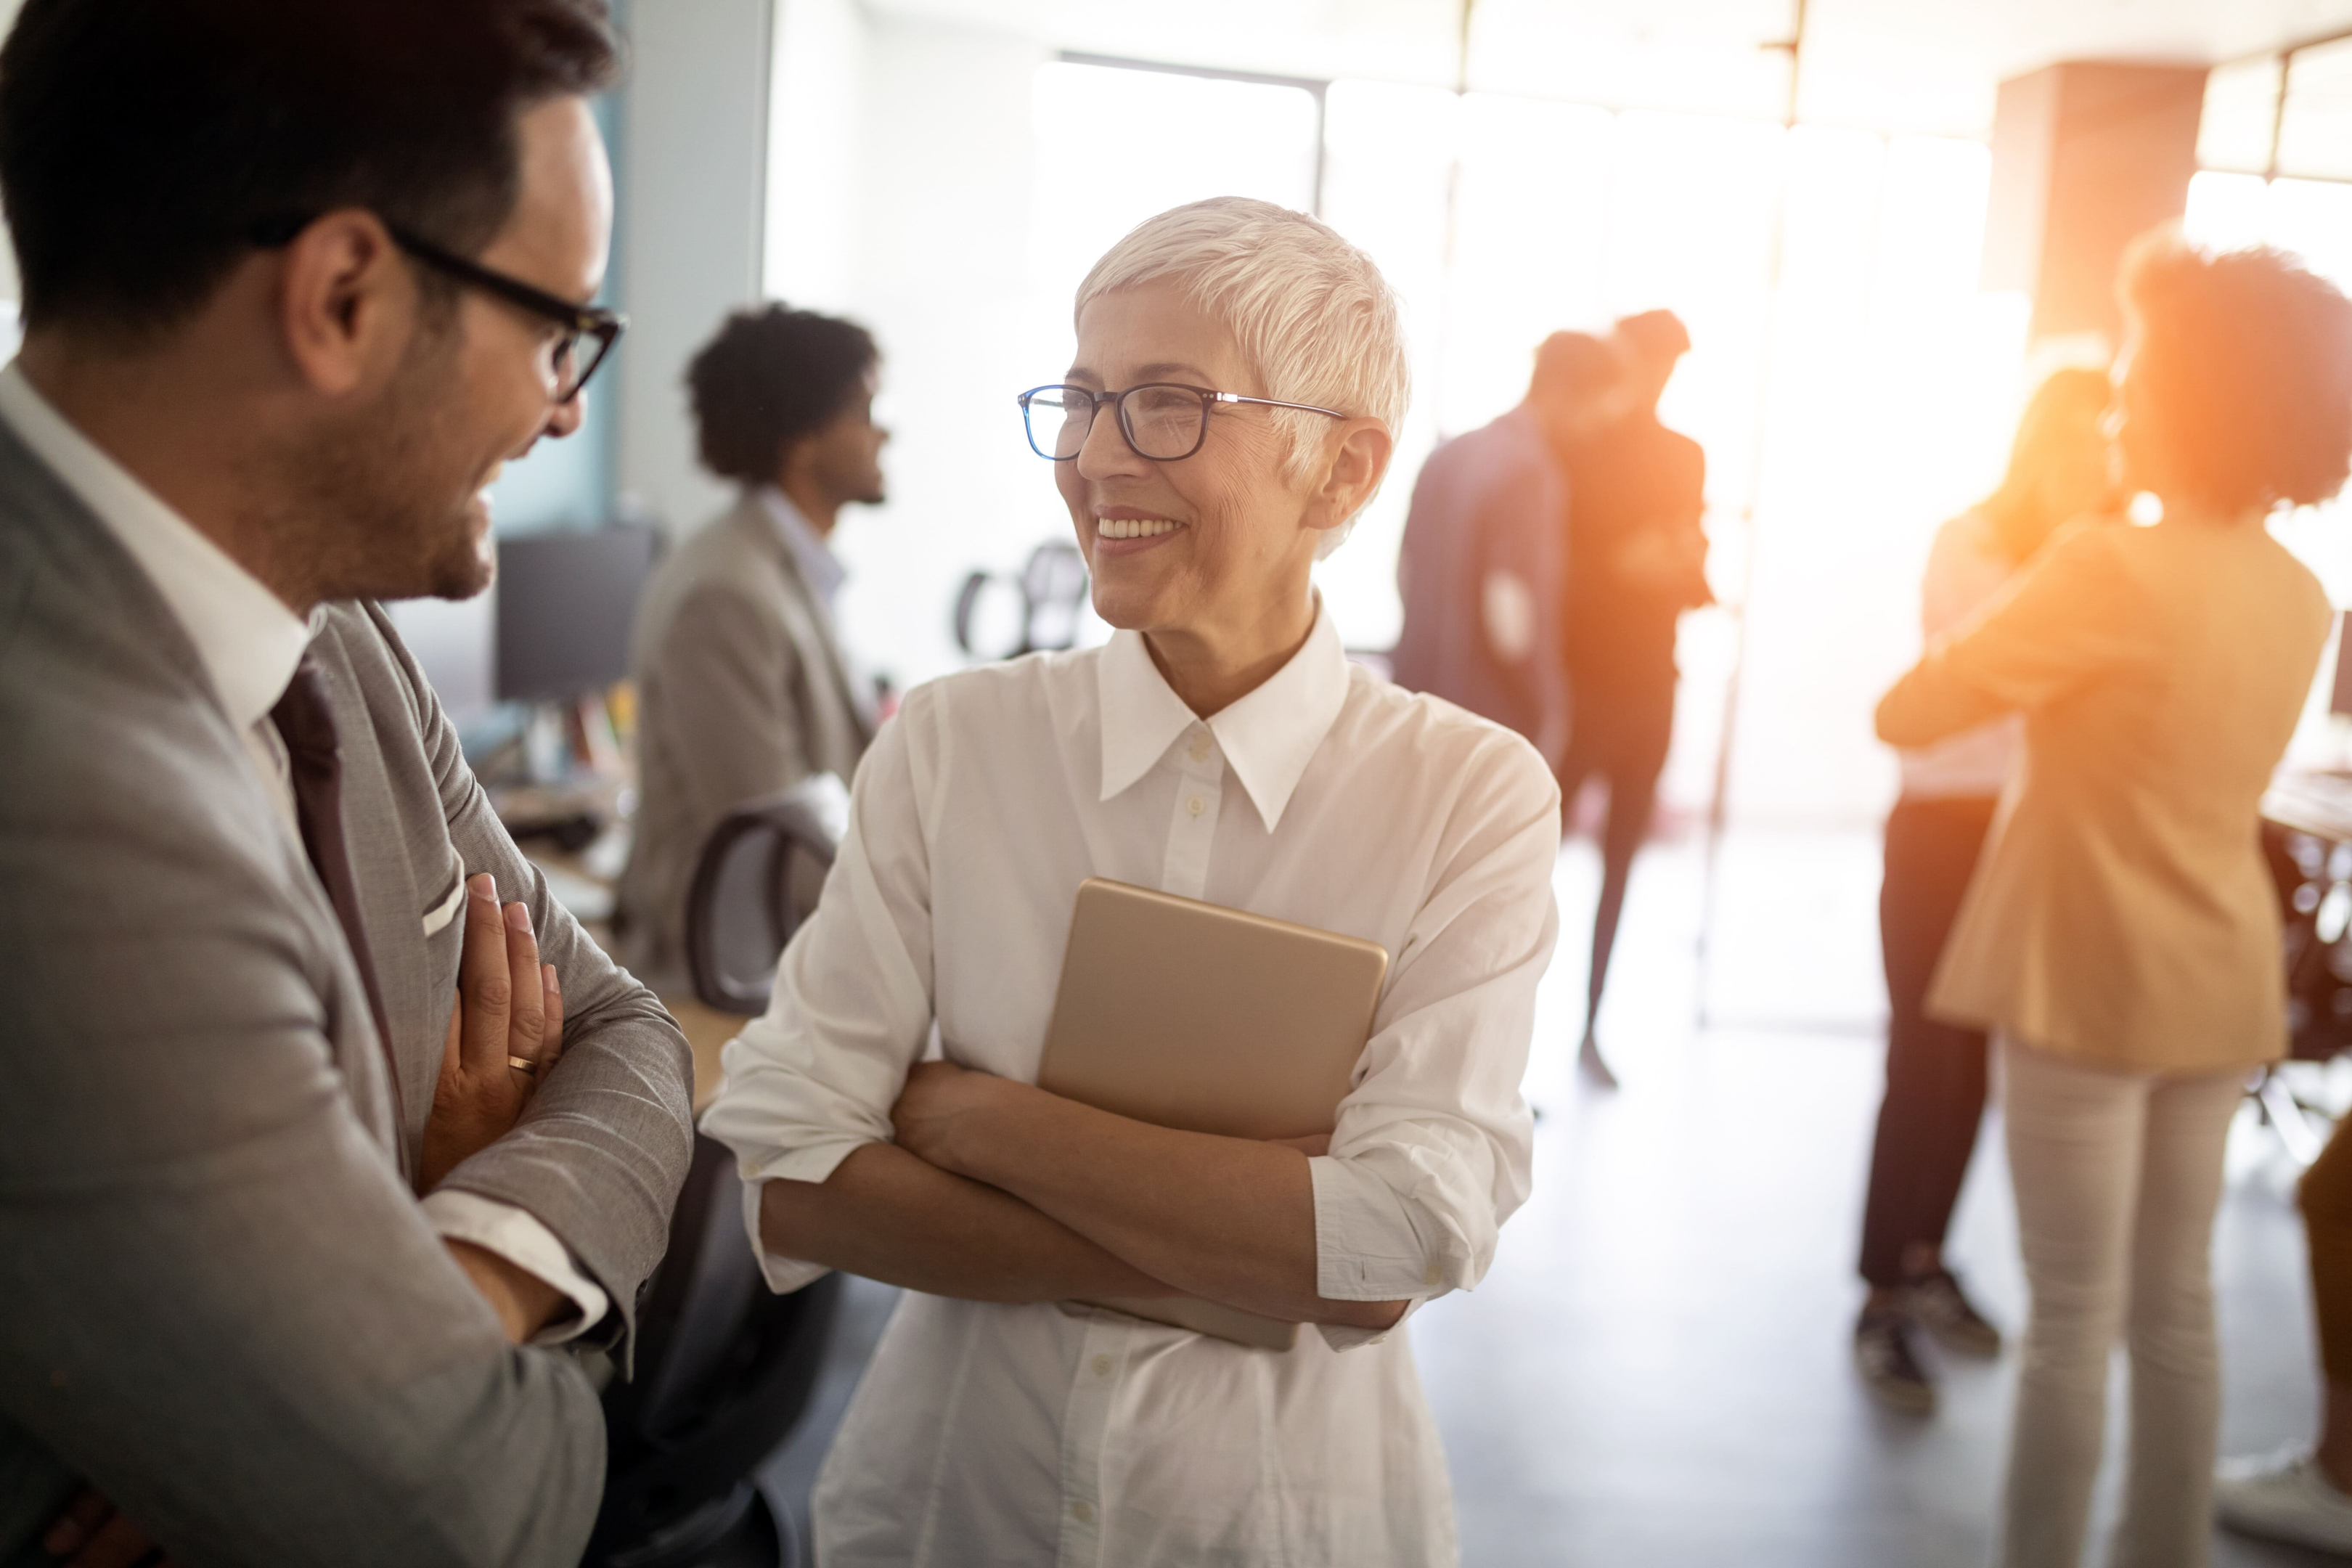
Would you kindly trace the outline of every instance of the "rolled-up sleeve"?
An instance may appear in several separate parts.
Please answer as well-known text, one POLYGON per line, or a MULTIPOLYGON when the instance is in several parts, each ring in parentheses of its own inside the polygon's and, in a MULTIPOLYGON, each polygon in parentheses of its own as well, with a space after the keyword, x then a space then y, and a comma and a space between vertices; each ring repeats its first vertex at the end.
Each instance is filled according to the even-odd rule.
POLYGON ((782 954, 769 1009, 721 1051, 722 1082, 701 1123, 703 1131, 734 1151, 745 1188, 745 1221, 768 1284, 779 1292, 801 1289, 827 1271, 820 1265, 772 1254, 761 1243, 759 1198, 761 1184, 779 1179, 822 1183, 857 1146, 891 1138, 890 1110, 929 1036, 933 1004, 928 858, 908 731, 930 720, 929 693, 919 689, 877 737, 854 781, 850 822, 818 907, 782 954))
MULTIPOLYGON (((1446 825, 1450 843, 1396 963, 1357 1083, 1341 1105, 1328 1155, 1310 1161, 1318 1253, 1318 1293, 1329 1300, 1420 1302, 1476 1284, 1491 1263, 1502 1223, 1525 1201, 1530 1187, 1532 1119, 1519 1090, 1532 1034, 1535 994, 1556 940, 1557 912, 1550 884, 1560 833, 1557 786, 1531 747, 1498 733, 1446 825)), ((1379 1340, 1380 1332, 1324 1325, 1325 1341, 1339 1351, 1379 1340)))

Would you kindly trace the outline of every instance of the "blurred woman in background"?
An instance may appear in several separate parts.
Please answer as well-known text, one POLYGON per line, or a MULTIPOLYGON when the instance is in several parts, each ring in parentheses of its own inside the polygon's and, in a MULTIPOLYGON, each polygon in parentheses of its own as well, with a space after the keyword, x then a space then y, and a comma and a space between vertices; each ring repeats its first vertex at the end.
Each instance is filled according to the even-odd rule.
MULTIPOLYGON (((1880 925, 1890 1012, 1885 1083, 1870 1172, 1859 1269, 1870 1289, 1853 1335, 1856 1363, 1869 1389, 1891 1407, 1924 1415, 1935 1410, 1936 1387, 1910 1337, 1923 1329, 1951 1348, 1987 1356, 2000 1350, 2000 1333, 1971 1303, 1942 1258, 1948 1226, 1974 1149, 1987 1093, 1989 1046, 1985 1031, 1931 1019, 1924 1009, 1929 982, 2024 740, 2021 717, 2011 713, 1936 743, 1902 752, 1902 792, 1885 824, 1880 925)), ((2053 374, 2028 402, 2000 489, 1937 530, 1922 585, 1922 629, 1927 643, 1951 633, 1989 602, 2062 526, 2079 520, 2116 521, 2118 499, 2102 422, 2111 392, 2105 373, 2076 368, 2053 374)))
POLYGON ((2032 1304, 2011 1437, 2002 1561, 2011 1568, 2076 1568, 2100 1460, 2109 1354, 2120 1336, 2131 1355, 2129 1474, 2113 1563, 2118 1568, 2193 1568, 2207 1562, 2220 1386, 2209 1252, 2226 1133, 2250 1068, 2283 1054, 2285 1031, 2277 895, 2258 847, 2258 804, 2298 719, 2332 620, 2326 592, 2264 527, 2273 511, 2335 495, 2352 458, 2352 301, 2272 250, 2209 254, 2161 237, 2140 245, 2125 264, 2130 331, 2120 364, 2119 448, 2128 483, 2162 501, 2159 525, 2079 530, 2058 541, 1984 616, 1930 651, 1881 701, 1879 736, 1896 746, 1924 746, 2014 710, 2025 714, 2025 763, 1970 887, 1927 996, 1932 1015, 2000 1035, 2009 1152, 2032 1304))

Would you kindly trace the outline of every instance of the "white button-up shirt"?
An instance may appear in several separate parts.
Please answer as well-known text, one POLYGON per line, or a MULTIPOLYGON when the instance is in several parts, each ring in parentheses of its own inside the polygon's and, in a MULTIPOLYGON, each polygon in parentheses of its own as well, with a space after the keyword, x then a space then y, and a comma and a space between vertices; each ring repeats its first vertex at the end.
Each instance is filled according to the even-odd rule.
MULTIPOLYGON (((1311 1161, 1320 1294, 1331 1300, 1415 1301, 1476 1283, 1529 1184, 1531 1120, 1519 1093, 1537 985, 1552 948, 1559 805, 1551 773, 1525 741, 1439 700, 1408 693, 1348 663, 1328 618, 1319 616, 1306 647, 1265 685, 1202 722, 1176 697, 1133 632, 1087 652, 1035 656, 918 688, 859 769, 849 830, 816 913, 782 957, 772 1009, 724 1051, 725 1083, 703 1126, 737 1151, 745 1178, 822 1182, 854 1148, 890 1137, 889 1109, 936 1026, 950 1060, 1034 1082, 1078 883, 1093 874, 1373 940, 1393 956, 1371 1036, 1326 1157, 1311 1161)), ((1018 1563, 1114 1568, 1264 1563, 1425 1568, 1455 1556, 1445 1465, 1403 1336, 1327 1328, 1278 1354, 1088 1308, 980 1303, 908 1292, 886 1331, 823 1472, 814 1505, 820 1556, 831 1565, 1018 1563)), ((796 1289, 824 1270, 762 1252, 771 1285, 796 1289)), ((745 1213, 758 1247, 756 1184, 745 1213)))
MULTIPOLYGON (((0 417, 100 521, 139 564, 190 640, 285 829, 299 843, 299 831, 287 755, 270 715, 290 682, 313 633, 274 593, 68 421, 11 363, 0 374, 0 417)), ((512 1205, 452 1188, 424 1198, 425 1215, 441 1236, 489 1249, 560 1290, 575 1307, 532 1342, 551 1344, 576 1336, 604 1315, 609 1300, 542 1221, 512 1205)))

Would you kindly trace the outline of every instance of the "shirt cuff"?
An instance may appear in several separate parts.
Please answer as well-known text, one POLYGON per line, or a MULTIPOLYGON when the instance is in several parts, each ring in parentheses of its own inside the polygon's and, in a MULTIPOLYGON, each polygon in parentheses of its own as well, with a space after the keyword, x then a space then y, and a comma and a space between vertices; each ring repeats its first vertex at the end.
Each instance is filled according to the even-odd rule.
POLYGON ((1318 1294, 1329 1300, 1378 1301, 1426 1298, 1464 1283, 1423 1241, 1404 1204, 1381 1177, 1358 1163, 1324 1156, 1309 1160, 1316 1220, 1318 1294))
POLYGON ((772 1292, 786 1294, 802 1289, 831 1271, 830 1267, 773 1253, 764 1244, 761 1226, 761 1199, 767 1182, 781 1179, 822 1184, 846 1157, 871 1139, 848 1138, 771 1154, 764 1162, 739 1156, 739 1170, 743 1190, 743 1219, 753 1255, 772 1292))
POLYGON ((1398 1331, 1426 1300, 1458 1287, 1464 1280, 1423 1243, 1405 1205, 1378 1174, 1360 1163, 1322 1156, 1308 1161, 1316 1216, 1318 1294, 1328 1300, 1406 1301, 1405 1312, 1385 1331, 1328 1324, 1318 1326, 1326 1342, 1336 1352, 1378 1343, 1398 1331))
POLYGON ((536 1346, 552 1346, 572 1340, 597 1323, 610 1309, 606 1293, 584 1275, 567 1247, 537 1218, 519 1207, 463 1190, 442 1187, 424 1198, 422 1205, 426 1218, 442 1237, 463 1241, 494 1253, 561 1292, 577 1310, 561 1315, 529 1342, 536 1346))

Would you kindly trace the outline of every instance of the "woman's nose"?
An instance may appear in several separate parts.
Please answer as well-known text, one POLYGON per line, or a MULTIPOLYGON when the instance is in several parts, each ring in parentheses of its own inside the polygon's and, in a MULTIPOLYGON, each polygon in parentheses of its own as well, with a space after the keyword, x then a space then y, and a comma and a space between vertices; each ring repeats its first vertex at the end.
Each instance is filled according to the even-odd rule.
POLYGON ((1117 408, 1107 402, 1097 405, 1076 461, 1080 476, 1091 479, 1139 472, 1147 466, 1145 460, 1136 454, 1120 431, 1117 408))

